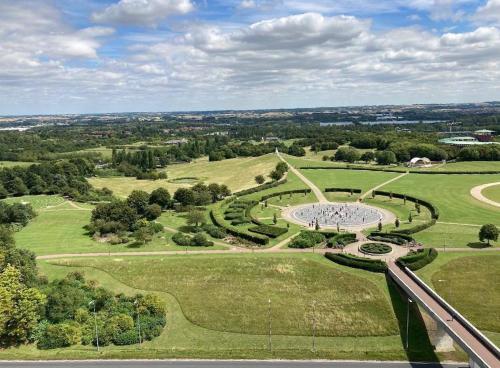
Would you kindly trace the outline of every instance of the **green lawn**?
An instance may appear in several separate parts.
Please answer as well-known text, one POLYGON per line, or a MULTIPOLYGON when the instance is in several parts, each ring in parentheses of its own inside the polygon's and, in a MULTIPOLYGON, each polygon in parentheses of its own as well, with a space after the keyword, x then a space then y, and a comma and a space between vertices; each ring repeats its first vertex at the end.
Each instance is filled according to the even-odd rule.
POLYGON ((112 190, 115 195, 122 198, 126 197, 134 190, 143 190, 149 193, 160 187, 167 189, 172 194, 179 188, 191 187, 190 185, 185 183, 177 183, 171 182, 167 179, 157 180, 138 180, 132 177, 93 177, 88 179, 89 183, 93 186, 100 189, 105 187, 112 190))
POLYGON ((305 176, 316 184, 319 188, 323 190, 328 187, 349 188, 355 188, 360 189, 364 192, 397 176, 401 174, 396 173, 371 171, 349 170, 309 170, 305 169, 301 171, 305 176))
POLYGON ((3 168, 7 168, 14 167, 18 166, 23 167, 29 166, 35 163, 36 162, 31 162, 13 161, 0 161, 0 169, 3 168))
POLYGON ((60 196, 56 195, 41 195, 31 196, 27 196, 17 197, 12 197, 4 199, 3 201, 9 203, 28 203, 36 210, 46 209, 48 207, 59 206, 66 202, 64 198, 60 196))
POLYGON ((482 191, 482 194, 487 198, 496 202, 500 203, 500 185, 496 185, 487 188, 482 191))
POLYGON ((446 300, 474 324, 478 328, 485 331, 493 340, 496 344, 500 344, 500 285, 498 281, 500 277, 500 255, 491 253, 487 255, 483 253, 445 253, 441 252, 436 261, 417 272, 431 286, 446 300))
MULTIPOLYGON (((412 309, 410 337, 414 343, 408 354, 404 350, 401 334, 406 308, 401 298, 392 286, 388 288, 384 276, 337 265, 318 255, 309 254, 291 255, 232 255, 213 257, 208 256, 138 257, 63 260, 40 262, 41 271, 51 279, 62 277, 69 272, 82 271, 88 279, 98 280, 99 284, 116 292, 128 294, 154 292, 167 304, 167 327, 159 337, 150 342, 146 342, 141 346, 107 346, 97 353, 93 347, 84 346, 42 351, 30 345, 0 351, 0 359, 169 358, 254 358, 396 360, 436 360, 423 331, 421 322, 412 309), (312 336, 312 300, 316 301, 315 313, 317 324, 316 352, 311 352, 312 336), (272 332, 272 353, 268 349, 268 298, 271 298, 272 332), (373 335, 375 331, 382 332, 379 336, 373 335), (242 331, 228 332, 221 329, 242 331)), ((455 355, 440 358, 464 359, 464 355, 455 355)))

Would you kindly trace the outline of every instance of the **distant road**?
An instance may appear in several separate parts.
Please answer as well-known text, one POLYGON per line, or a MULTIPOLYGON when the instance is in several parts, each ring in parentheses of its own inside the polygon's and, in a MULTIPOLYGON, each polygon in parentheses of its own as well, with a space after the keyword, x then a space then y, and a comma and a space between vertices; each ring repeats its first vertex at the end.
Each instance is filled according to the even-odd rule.
POLYGON ((118 368, 122 367, 129 368, 140 368, 144 367, 159 368, 243 368, 467 368, 468 364, 451 364, 423 363, 385 362, 354 362, 300 361, 205 361, 169 360, 162 361, 134 360, 130 361, 122 360, 116 360, 112 361, 57 361, 35 362, 0 362, 0 368, 62 368, 118 368))

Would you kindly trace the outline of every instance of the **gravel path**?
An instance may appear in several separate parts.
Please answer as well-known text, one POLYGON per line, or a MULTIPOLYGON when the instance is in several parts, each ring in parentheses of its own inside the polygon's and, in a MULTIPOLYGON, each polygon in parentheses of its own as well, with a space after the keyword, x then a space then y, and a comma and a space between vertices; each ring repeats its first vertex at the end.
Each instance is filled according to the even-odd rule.
POLYGON ((496 207, 500 207, 500 203, 487 198, 486 197, 482 195, 482 190, 492 186, 500 185, 500 182, 495 182, 493 183, 485 184, 474 187, 470 190, 470 194, 476 199, 482 202, 496 207))

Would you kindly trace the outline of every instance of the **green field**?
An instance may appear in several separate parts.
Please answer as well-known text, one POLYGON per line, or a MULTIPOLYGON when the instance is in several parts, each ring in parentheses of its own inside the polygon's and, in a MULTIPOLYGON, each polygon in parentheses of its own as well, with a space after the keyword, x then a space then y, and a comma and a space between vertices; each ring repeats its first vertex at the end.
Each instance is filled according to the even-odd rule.
POLYGON ((168 166, 166 170, 168 175, 168 179, 156 180, 138 180, 132 177, 99 177, 89 178, 89 182, 96 188, 101 188, 106 187, 113 190, 114 194, 120 197, 125 197, 129 195, 132 190, 142 190, 149 192, 160 187, 164 187, 173 194, 178 188, 184 187, 188 187, 197 182, 226 184, 232 191, 236 191, 253 187, 257 185, 254 180, 255 176, 262 174, 266 177, 272 170, 278 161, 277 157, 273 154, 268 154, 260 157, 238 158, 214 162, 209 162, 207 158, 199 159, 191 163, 175 164, 168 166), (188 181, 184 180, 175 180, 179 178, 191 178, 194 177, 198 179, 188 181))
MULTIPOLYGON (((333 264, 321 256, 312 254, 290 255, 259 255, 194 256, 109 258, 64 260, 40 262, 41 269, 50 279, 63 277, 68 272, 81 271, 104 287, 127 294, 153 292, 160 296, 167 306, 167 326, 161 336, 139 347, 135 346, 111 346, 102 348, 98 355, 92 347, 82 346, 44 351, 36 350, 32 345, 0 351, 0 358, 46 359, 51 358, 158 358, 174 357, 181 358, 271 358, 320 359, 433 360, 437 359, 422 328, 420 317, 416 310, 411 309, 410 332, 411 346, 409 352, 404 351, 402 339, 406 313, 406 304, 392 286, 388 287, 384 276, 333 264), (271 298, 272 352, 268 350, 268 302, 271 298), (311 352, 312 316, 316 316, 316 352, 311 352), (316 305, 314 315, 311 308, 314 300, 316 305)), ((440 355, 441 358, 464 359, 460 354, 440 355)))
POLYGON ((436 261, 417 272, 428 283, 446 300, 474 324, 478 328, 485 331, 496 343, 500 343, 500 283, 498 283, 500 266, 500 255, 496 254, 472 253, 440 253, 436 261))
POLYGON ((496 185, 484 189, 482 192, 483 195, 487 198, 496 202, 500 203, 500 185, 496 185))
POLYGON ((19 166, 22 167, 30 166, 30 165, 34 164, 34 162, 30 162, 12 161, 0 161, 0 169, 3 168, 7 168, 19 166))

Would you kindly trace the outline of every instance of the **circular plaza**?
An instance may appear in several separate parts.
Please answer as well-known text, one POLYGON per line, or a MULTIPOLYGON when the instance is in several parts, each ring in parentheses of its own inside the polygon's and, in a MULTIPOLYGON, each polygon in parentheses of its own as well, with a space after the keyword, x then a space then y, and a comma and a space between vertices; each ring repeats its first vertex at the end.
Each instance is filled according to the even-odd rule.
POLYGON ((389 211, 364 204, 358 203, 332 203, 317 203, 301 205, 288 208, 283 211, 283 218, 291 222, 314 229, 317 223, 320 228, 330 228, 334 229, 338 228, 356 230, 361 230, 367 228, 377 226, 378 222, 387 223, 395 221, 395 216, 389 211))

